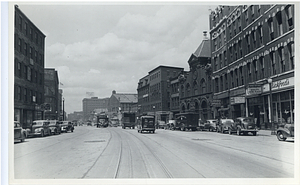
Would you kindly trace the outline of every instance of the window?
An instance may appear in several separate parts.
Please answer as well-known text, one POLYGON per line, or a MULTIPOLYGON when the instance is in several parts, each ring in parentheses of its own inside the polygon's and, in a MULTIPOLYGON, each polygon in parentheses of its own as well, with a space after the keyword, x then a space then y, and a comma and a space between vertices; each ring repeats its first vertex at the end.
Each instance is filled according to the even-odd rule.
POLYGON ((279 72, 281 73, 286 71, 285 59, 284 52, 284 47, 282 47, 278 49, 279 54, 280 66, 281 71, 279 72))
POLYGON ((229 31, 229 39, 233 38, 232 37, 231 32, 231 26, 230 24, 228 28, 230 29, 228 29, 229 31))
POLYGON ((38 58, 37 54, 38 56, 36 49, 35 51, 34 58, 37 63, 38 61, 38 59, 37 56, 38 58))
POLYGON ((265 78, 264 77, 264 65, 265 67, 264 62, 264 57, 260 57, 259 59, 260 63, 261 75, 261 79, 265 78))
POLYGON ((25 64, 23 69, 24 73, 24 79, 27 79, 27 70, 28 70, 26 65, 25 64))
POLYGON ((23 17, 19 16, 19 28, 21 32, 22 30, 22 18, 23 17))
POLYGON ((215 92, 219 92, 219 83, 218 85, 219 82, 217 77, 215 80, 215 92))
POLYGON ((254 6, 252 6, 254 5, 250 6, 252 16, 252 20, 254 20, 254 6))
POLYGON ((35 32, 35 41, 38 45, 38 34, 39 33, 35 32))
POLYGON ((241 22, 240 17, 237 18, 238 27, 239 33, 242 29, 241 28, 241 22))
POLYGON ((259 37, 259 41, 260 47, 263 43, 263 31, 262 26, 259 26, 258 29, 259 37))
POLYGON ((241 81, 241 85, 244 85, 244 79, 243 72, 243 68, 241 67, 240 66, 239 70, 241 81))
POLYGON ((235 87, 234 86, 234 80, 233 75, 233 71, 230 72, 231 84, 231 88, 235 87))
POLYGON ((246 9, 244 13, 245 13, 245 20, 247 24, 248 22, 248 11, 246 9))
POLYGON ((227 53, 228 52, 224 51, 224 64, 226 67, 227 63, 227 53))
POLYGON ((222 59, 222 54, 220 54, 219 57, 220 64, 220 68, 224 67, 223 66, 222 59))
POLYGON ((271 59, 272 76, 273 75, 277 74, 276 73, 276 59, 275 52, 274 51, 270 53, 271 57, 270 55, 271 59))
POLYGON ((240 51, 240 54, 239 58, 243 57, 243 55, 242 48, 243 50, 242 46, 242 42, 241 39, 238 43, 240 51))
POLYGON ((27 80, 31 81, 32 79, 32 72, 30 67, 27 67, 27 80))
POLYGON ((29 50, 29 56, 31 59, 33 54, 32 51, 32 47, 30 47, 29 50))
POLYGON ((27 56, 27 43, 24 43, 24 55, 27 56))
POLYGON ((256 36, 255 31, 252 31, 251 35, 252 33, 252 37, 254 48, 256 48, 256 36))
POLYGON ((230 56, 230 64, 233 60, 233 51, 232 47, 229 48, 230 56))
POLYGON ((234 73, 236 80, 236 86, 239 86, 239 82, 238 71, 239 70, 235 69, 235 75, 234 73))
POLYGON ((17 86, 17 100, 21 100, 21 87, 19 86, 17 86))
POLYGON ((33 98, 31 97, 33 97, 32 90, 30 90, 29 93, 29 101, 32 102, 33 102, 33 98))
POLYGON ((29 29, 30 38, 32 41, 33 37, 33 33, 32 28, 29 29))
POLYGON ((19 52, 22 52, 22 42, 20 38, 18 41, 18 44, 19 52))
POLYGON ((234 44, 234 56, 235 56, 234 60, 237 60, 238 58, 237 45, 238 44, 234 44))
POLYGON ((24 88, 24 93, 23 91, 24 95, 23 93, 24 97, 24 102, 27 102, 27 90, 28 89, 24 88))
POLYGON ((233 24, 233 30, 235 36, 237 34, 236 29, 236 22, 234 20, 232 24, 233 24))
POLYGON ((220 91, 223 91, 223 76, 221 76, 220 79, 220 91))
POLYGON ((258 5, 258 15, 260 15, 261 9, 261 5, 258 5))
POLYGON ((288 49, 289 55, 290 67, 291 65, 290 69, 294 69, 295 68, 294 63, 294 43, 292 43, 288 45, 288 49))
POLYGON ((247 65, 248 77, 249 81, 247 82, 252 82, 251 69, 251 63, 248 63, 247 65))
POLYGON ((17 67, 16 65, 17 69, 17 76, 20 77, 21 77, 21 63, 19 62, 17 62, 17 67))
POLYGON ((228 84, 227 74, 227 72, 224 76, 225 86, 225 90, 229 89, 228 88, 228 84))
POLYGON ((254 81, 258 79, 258 77, 257 70, 258 72, 257 60, 254 60, 253 63, 254 76, 253 74, 254 81))
POLYGON ((280 37, 283 33, 283 29, 282 18, 281 12, 278 12, 276 15, 277 22, 278 24, 277 23, 278 27, 278 33, 280 37))
POLYGON ((287 23, 288 21, 289 30, 293 29, 293 18, 292 7, 290 4, 286 9, 287 21, 288 19, 287 23))
POLYGON ((274 35, 274 25, 273 20, 271 17, 268 22, 269 28, 270 40, 274 40, 275 36, 274 35))
POLYGON ((27 36, 28 33, 28 25, 25 21, 24 27, 24 31, 27 36))
POLYGON ((250 53, 250 36, 248 35, 246 35, 247 49, 247 53, 250 53))

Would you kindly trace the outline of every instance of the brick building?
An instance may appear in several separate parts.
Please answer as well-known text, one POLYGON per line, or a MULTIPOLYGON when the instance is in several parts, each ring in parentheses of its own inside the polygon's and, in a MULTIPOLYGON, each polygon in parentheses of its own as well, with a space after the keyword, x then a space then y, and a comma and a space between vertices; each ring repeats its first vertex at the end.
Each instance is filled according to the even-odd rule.
POLYGON ((268 127, 271 121, 280 122, 294 121, 294 10, 294 5, 286 5, 282 4, 280 5, 220 6, 210 14, 210 26, 213 76, 212 77, 214 86, 213 91, 213 100, 220 100, 220 105, 214 106, 214 111, 219 116, 223 115, 227 117, 234 118, 240 116, 252 116, 256 118, 259 125, 268 127))
POLYGON ((15 9, 15 17, 14 24, 15 22, 14 37, 14 80, 14 120, 19 121, 24 128, 30 125, 34 119, 43 119, 43 113, 41 107, 44 102, 44 64, 45 42, 45 36, 30 20, 18 7, 16 4, 15 9))
POLYGON ((49 109, 45 109, 44 114, 45 114, 44 118, 46 119, 53 120, 59 120, 60 112, 60 106, 59 102, 60 98, 59 87, 59 83, 58 74, 56 70, 55 69, 45 68, 44 73, 44 97, 45 99, 44 103, 48 105, 49 105, 49 109))
POLYGON ((100 99, 97 97, 93 97, 89 98, 85 98, 82 100, 83 108, 83 117, 84 121, 90 120, 94 117, 93 112, 95 109, 107 109, 109 104, 109 98, 104 98, 100 99))

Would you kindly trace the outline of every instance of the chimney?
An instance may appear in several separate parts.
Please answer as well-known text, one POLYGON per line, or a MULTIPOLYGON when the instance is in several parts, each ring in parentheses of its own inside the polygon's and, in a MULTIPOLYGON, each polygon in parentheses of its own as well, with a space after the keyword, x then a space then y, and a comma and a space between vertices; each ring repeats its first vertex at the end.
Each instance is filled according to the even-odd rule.
POLYGON ((203 31, 203 40, 209 40, 209 38, 207 36, 207 31, 203 31))
POLYGON ((112 94, 116 94, 116 91, 114 90, 113 89, 112 94))

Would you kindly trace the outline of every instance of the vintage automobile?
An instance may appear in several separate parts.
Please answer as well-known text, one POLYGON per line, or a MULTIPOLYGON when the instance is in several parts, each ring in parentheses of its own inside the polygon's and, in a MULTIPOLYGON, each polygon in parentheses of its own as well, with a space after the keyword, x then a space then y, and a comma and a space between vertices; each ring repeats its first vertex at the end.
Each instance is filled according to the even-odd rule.
POLYGON ((51 132, 50 128, 49 127, 49 122, 50 124, 49 120, 36 120, 35 122, 34 120, 30 127, 26 129, 28 134, 28 136, 39 136, 43 137, 47 135, 52 135, 51 132))
POLYGON ((21 127, 20 123, 18 121, 14 121, 14 139, 15 141, 18 140, 22 142, 26 140, 25 139, 27 136, 27 131, 21 127))
POLYGON ((276 132, 277 139, 280 141, 285 141, 287 138, 294 139, 294 124, 292 123, 287 123, 283 125, 280 125, 276 132))
POLYGON ((179 113, 175 115, 176 117, 176 124, 172 129, 172 130, 176 130, 181 129, 179 130, 183 131, 189 130, 196 131, 198 126, 199 114, 197 113, 191 113, 185 112, 187 113, 179 113))
POLYGON ((141 116, 137 121, 137 129, 139 133, 143 133, 141 132, 146 131, 150 133, 155 133, 155 123, 154 116, 141 116))
POLYGON ((60 126, 59 121, 55 120, 50 120, 49 127, 51 131, 51 133, 56 135, 57 134, 61 134, 61 124, 60 126))
POLYGON ((60 124, 61 128, 61 132, 66 132, 67 133, 69 131, 73 132, 74 131, 74 127, 72 123, 73 122, 67 121, 61 121, 60 124))
POLYGON ((199 130, 204 131, 202 130, 212 131, 216 131, 217 124, 217 120, 213 119, 209 119, 205 121, 200 121, 199 119, 199 130))
POLYGON ((231 127, 232 124, 234 124, 234 120, 232 119, 219 119, 217 125, 216 131, 219 132, 224 133, 228 132, 230 127, 231 127))
POLYGON ((258 129, 255 123, 255 122, 254 118, 250 117, 239 117, 235 119, 234 124, 231 125, 228 129, 229 134, 236 133, 238 134, 236 135, 242 135, 240 134, 247 135, 248 133, 252 133, 252 135, 256 136, 258 131, 258 129))

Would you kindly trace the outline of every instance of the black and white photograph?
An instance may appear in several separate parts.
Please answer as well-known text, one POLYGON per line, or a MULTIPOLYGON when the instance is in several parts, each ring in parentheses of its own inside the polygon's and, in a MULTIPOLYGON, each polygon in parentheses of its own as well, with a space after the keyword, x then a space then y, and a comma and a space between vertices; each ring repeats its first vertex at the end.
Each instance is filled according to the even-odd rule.
POLYGON ((152 1, 46 1, 8 2, 8 44, 9 48, 8 69, 8 139, 8 184, 238 184, 299 185, 299 137, 295 123, 299 119, 296 113, 296 78, 298 42, 296 28, 299 22, 299 2, 266 2, 152 1))

